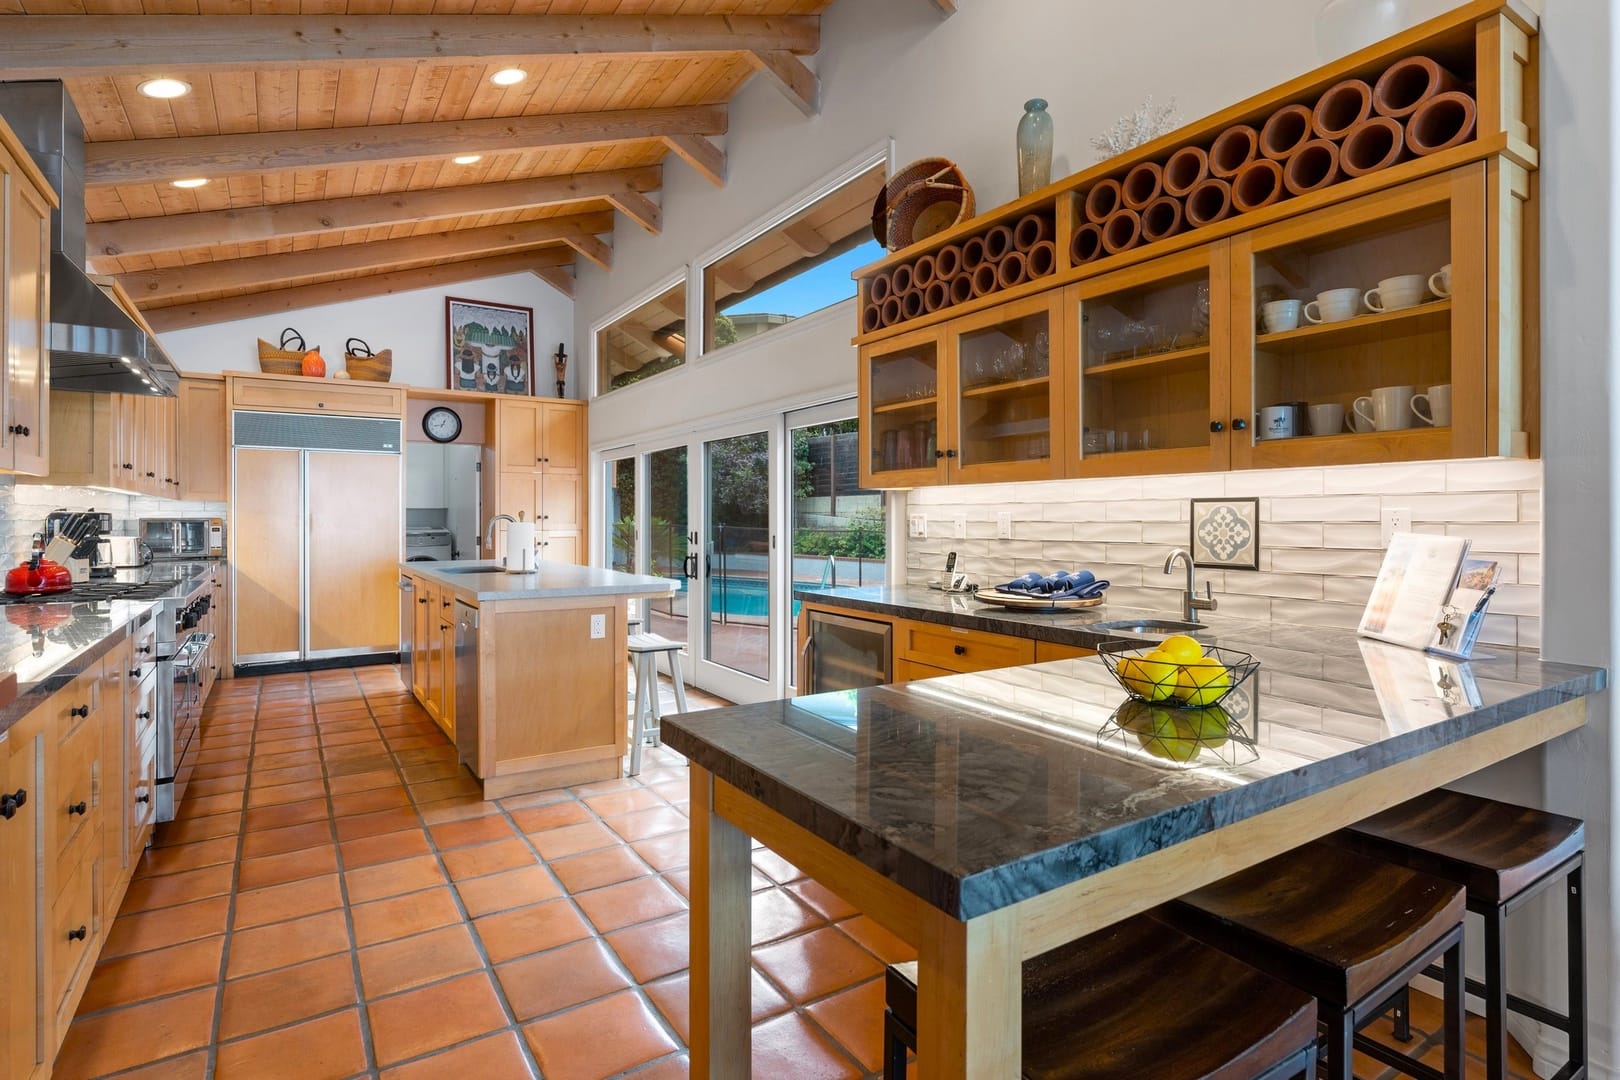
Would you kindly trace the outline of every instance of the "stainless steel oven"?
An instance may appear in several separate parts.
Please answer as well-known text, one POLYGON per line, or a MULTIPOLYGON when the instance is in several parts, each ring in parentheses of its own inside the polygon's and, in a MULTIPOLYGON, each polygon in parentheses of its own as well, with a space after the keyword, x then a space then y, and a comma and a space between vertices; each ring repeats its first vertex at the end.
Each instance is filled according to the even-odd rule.
POLYGON ((214 635, 195 629, 211 603, 212 580, 205 575, 194 589, 184 597, 164 601, 155 620, 157 664, 154 704, 156 735, 155 821, 162 822, 173 820, 196 762, 196 742, 201 719, 205 682, 214 635))
POLYGON ((219 518, 142 518, 139 522, 139 540, 150 549, 152 558, 178 560, 220 558, 225 556, 224 521, 219 518))

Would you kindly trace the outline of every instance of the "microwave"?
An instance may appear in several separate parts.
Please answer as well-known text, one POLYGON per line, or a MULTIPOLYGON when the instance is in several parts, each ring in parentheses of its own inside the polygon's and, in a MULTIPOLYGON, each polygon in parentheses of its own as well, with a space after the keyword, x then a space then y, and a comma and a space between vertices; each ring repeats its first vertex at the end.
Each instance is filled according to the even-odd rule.
POLYGON ((150 550, 152 559, 169 560, 223 558, 225 554, 224 523, 221 518, 144 518, 139 521, 139 538, 150 550))

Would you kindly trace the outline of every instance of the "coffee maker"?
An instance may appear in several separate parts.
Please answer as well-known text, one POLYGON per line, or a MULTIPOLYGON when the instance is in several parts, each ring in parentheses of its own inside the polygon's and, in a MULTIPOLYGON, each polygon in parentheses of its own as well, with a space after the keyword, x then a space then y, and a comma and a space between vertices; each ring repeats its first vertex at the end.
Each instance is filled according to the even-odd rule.
POLYGON ((62 510, 51 512, 45 520, 44 539, 47 545, 61 533, 74 538, 72 551, 63 561, 75 581, 85 581, 113 576, 113 568, 102 563, 100 548, 101 539, 112 530, 112 514, 91 510, 83 512, 62 510))

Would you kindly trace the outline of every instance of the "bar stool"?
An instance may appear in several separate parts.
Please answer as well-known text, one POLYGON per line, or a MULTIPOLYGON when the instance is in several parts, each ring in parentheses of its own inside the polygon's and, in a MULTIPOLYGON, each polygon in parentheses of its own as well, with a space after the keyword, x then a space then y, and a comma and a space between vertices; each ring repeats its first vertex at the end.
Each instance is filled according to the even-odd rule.
MULTIPOLYGON (((1025 962, 1023 966, 1022 1077, 1073 1080, 1193 1080, 1285 1080, 1316 1075, 1316 1005, 1310 996, 1145 916, 1137 916, 1025 962)), ((905 1080, 907 1049, 916 1049, 916 963, 889 966, 886 976, 884 1080, 905 1080)))
POLYGON ((1464 998, 1461 965, 1464 910, 1463 889, 1443 879, 1317 841, 1238 873, 1155 909, 1153 916, 1313 996, 1326 1034, 1326 1073, 1330 1080, 1352 1080, 1353 1049, 1419 1080, 1462 1080, 1464 1073, 1464 998), (1357 1033, 1359 1029, 1388 1010, 1390 1000, 1432 961, 1445 956, 1443 1073, 1357 1033))
MULTIPOLYGON (((1330 838, 1336 844, 1465 886, 1468 910, 1482 916, 1484 923, 1485 980, 1466 979, 1467 990, 1483 998, 1486 1009, 1487 1080, 1503 1080, 1507 1075, 1507 1015, 1511 1010, 1569 1034, 1569 1059, 1554 1080, 1574 1080, 1587 1074, 1583 886, 1584 824, 1581 820, 1444 789, 1433 791, 1359 823, 1330 838), (1507 992, 1505 926, 1506 916, 1555 883, 1567 879, 1568 1016, 1507 992)), ((1398 1034, 1410 1037, 1406 992, 1399 1000, 1398 1034)))
POLYGON ((684 644, 652 633, 641 633, 628 636, 628 651, 635 671, 636 693, 631 726, 631 757, 628 775, 638 775, 640 770, 643 743, 650 737, 653 745, 661 745, 661 712, 659 700, 657 656, 668 653, 678 712, 688 711, 680 660, 684 644))

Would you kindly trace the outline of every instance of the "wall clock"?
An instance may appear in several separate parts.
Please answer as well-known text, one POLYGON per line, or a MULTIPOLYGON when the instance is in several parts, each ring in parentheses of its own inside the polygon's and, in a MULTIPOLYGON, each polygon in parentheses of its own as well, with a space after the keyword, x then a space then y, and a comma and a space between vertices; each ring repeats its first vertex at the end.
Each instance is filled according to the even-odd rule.
POLYGON ((428 410, 423 419, 423 430, 430 439, 438 443, 449 443, 458 438, 462 430, 462 421, 458 414, 450 407, 440 406, 428 410))

